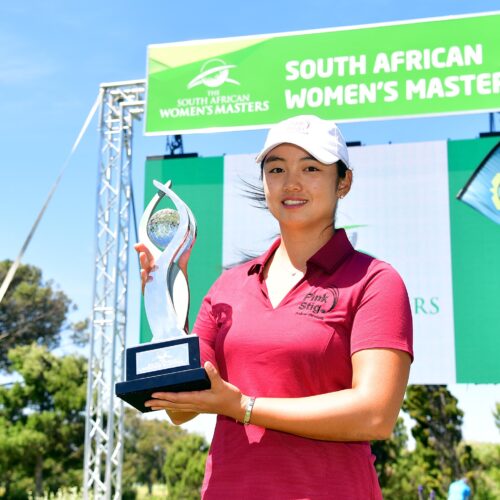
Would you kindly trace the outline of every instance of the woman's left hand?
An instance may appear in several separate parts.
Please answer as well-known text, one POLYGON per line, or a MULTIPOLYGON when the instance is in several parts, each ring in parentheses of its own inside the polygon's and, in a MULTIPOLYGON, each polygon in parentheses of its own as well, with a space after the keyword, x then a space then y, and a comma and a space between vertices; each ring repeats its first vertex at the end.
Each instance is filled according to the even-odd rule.
POLYGON ((204 366, 211 383, 211 388, 207 390, 199 391, 172 393, 174 392, 157 392, 152 394, 153 399, 147 401, 144 405, 154 410, 163 409, 178 412, 187 412, 204 413, 224 415, 239 421, 243 421, 247 399, 238 388, 222 379, 216 369, 211 363, 207 361, 204 366))

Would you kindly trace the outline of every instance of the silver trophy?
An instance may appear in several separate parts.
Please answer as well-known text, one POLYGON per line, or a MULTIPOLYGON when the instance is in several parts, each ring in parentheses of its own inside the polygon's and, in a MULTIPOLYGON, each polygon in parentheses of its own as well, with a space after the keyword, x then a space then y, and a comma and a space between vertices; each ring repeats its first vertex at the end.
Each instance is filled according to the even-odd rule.
POLYGON ((141 219, 139 229, 139 240, 147 246, 155 261, 155 268, 149 275, 153 278, 145 284, 144 301, 147 319, 153 334, 152 341, 127 349, 126 354, 126 381, 117 383, 115 389, 116 395, 142 412, 152 411, 143 404, 150 399, 153 392, 174 392, 209 389, 210 382, 205 371, 200 365, 200 355, 199 340, 196 335, 189 335, 187 329, 187 320, 189 309, 189 289, 187 279, 187 261, 196 237, 196 222, 190 208, 170 189, 172 181, 162 184, 156 180, 152 182, 158 191, 148 205, 141 219), (164 195, 171 199, 177 210, 165 209, 153 212, 164 195))

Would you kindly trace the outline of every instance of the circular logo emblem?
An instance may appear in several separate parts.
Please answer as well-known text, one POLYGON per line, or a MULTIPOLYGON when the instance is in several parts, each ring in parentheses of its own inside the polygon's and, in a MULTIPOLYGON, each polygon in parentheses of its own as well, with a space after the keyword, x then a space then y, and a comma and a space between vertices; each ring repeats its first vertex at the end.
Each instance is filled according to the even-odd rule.
POLYGON ((200 73, 190 81, 187 87, 189 89, 201 85, 211 88, 217 88, 226 83, 231 83, 239 86, 239 82, 233 79, 229 78, 229 69, 237 67, 234 65, 226 64, 222 59, 212 59, 205 62, 201 69, 200 73))

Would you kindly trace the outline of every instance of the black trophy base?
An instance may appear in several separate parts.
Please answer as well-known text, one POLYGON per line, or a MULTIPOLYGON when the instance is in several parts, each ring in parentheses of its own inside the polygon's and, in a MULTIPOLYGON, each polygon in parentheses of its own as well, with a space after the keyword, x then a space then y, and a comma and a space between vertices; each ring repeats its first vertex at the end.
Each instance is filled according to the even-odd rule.
POLYGON ((205 368, 199 368, 189 369, 140 378, 122 382, 116 384, 115 389, 116 395, 143 413, 152 411, 151 408, 144 406, 145 402, 153 398, 150 396, 155 392, 181 392, 188 391, 205 390, 211 387, 210 381, 206 373, 205 368))

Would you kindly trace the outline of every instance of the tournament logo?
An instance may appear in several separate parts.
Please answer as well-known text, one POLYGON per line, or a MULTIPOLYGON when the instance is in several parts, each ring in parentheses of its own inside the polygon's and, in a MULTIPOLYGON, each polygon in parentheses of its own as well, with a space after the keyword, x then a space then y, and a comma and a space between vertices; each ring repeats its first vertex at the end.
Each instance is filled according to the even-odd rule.
POLYGON ((303 300, 298 306, 296 314, 303 315, 307 315, 320 318, 334 309, 338 302, 339 292, 336 287, 331 287, 327 288, 318 288, 312 290, 305 295, 303 300))
POLYGON ((229 70, 236 67, 235 65, 227 64, 222 59, 212 59, 205 62, 201 69, 200 73, 188 83, 187 88, 190 89, 200 85, 204 85, 210 88, 217 88, 221 86, 225 83, 230 83, 236 85, 240 85, 240 83, 233 79, 229 78, 229 70))
POLYGON ((267 112, 270 108, 269 100, 262 101, 258 100, 253 100, 251 94, 244 92, 245 85, 230 77, 230 71, 238 66, 232 64, 228 64, 223 60, 214 58, 205 62, 196 76, 189 81, 185 80, 186 87, 190 92, 185 96, 181 96, 176 99, 175 106, 159 108, 160 119, 170 119, 198 117, 202 119, 206 118, 206 124, 210 123, 211 117, 222 115, 240 115, 251 113, 267 112), (238 86, 235 93, 227 92, 232 90, 238 86))

